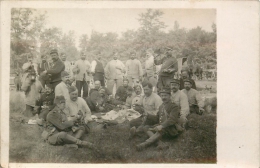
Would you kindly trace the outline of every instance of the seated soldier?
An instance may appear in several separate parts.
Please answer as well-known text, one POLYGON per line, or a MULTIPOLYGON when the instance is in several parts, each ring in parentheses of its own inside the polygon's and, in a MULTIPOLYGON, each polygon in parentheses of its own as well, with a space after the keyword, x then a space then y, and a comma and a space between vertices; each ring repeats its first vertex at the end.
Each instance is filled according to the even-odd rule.
POLYGON ((77 125, 80 126, 84 126, 86 131, 89 131, 88 125, 87 127, 88 122, 92 120, 91 117, 91 112, 86 102, 83 98, 79 97, 78 96, 78 91, 76 87, 75 86, 71 86, 68 88, 69 92, 70 99, 68 100, 66 100, 66 107, 64 111, 65 113, 68 117, 81 116, 77 122, 77 125))
POLYGON ((132 106, 132 102, 133 98, 137 95, 134 93, 134 89, 131 87, 130 86, 127 90, 127 96, 126 101, 124 107, 126 109, 130 109, 132 106))
POLYGON ((127 78, 124 78, 123 81, 123 85, 118 88, 115 95, 115 99, 122 102, 126 102, 127 94, 127 89, 129 88, 133 88, 127 84, 129 84, 129 82, 127 78))
POLYGON ((181 73, 180 84, 180 88, 179 89, 181 90, 185 88, 184 83, 184 81, 188 79, 189 81, 190 79, 192 86, 190 87, 196 90, 196 85, 194 80, 190 78, 188 70, 182 70, 181 73))
POLYGON ((178 119, 182 121, 182 124, 183 128, 187 120, 187 116, 189 113, 189 106, 188 99, 186 94, 179 90, 180 85, 180 81, 176 79, 173 79, 171 82, 171 98, 172 102, 179 106, 180 110, 180 119, 178 119))
POLYGON ((39 108, 39 118, 45 120, 46 120, 47 114, 55 107, 54 102, 54 100, 55 96, 53 91, 49 85, 50 84, 46 84, 45 87, 45 92, 42 93, 39 100, 37 100, 37 103, 36 103, 39 108))
POLYGON ((105 112, 106 112, 113 110, 118 104, 119 106, 121 102, 118 101, 112 98, 112 96, 108 96, 105 91, 105 89, 100 89, 99 91, 100 99, 100 103, 99 107, 100 111, 105 112))
MULTIPOLYGON (((175 125, 178 123, 179 114, 179 108, 176 104, 171 102, 171 92, 170 88, 164 88, 160 91, 160 95, 162 99, 163 103, 159 108, 159 112, 157 114, 157 124, 153 126, 154 127, 149 129, 148 130, 149 126, 145 127, 146 128, 142 130, 150 137, 146 141, 136 146, 137 150, 142 150, 155 143, 159 141, 157 148, 161 149, 169 147, 165 145, 159 140, 163 137, 161 136, 176 137, 179 133, 175 125)), ((148 119, 150 114, 149 113, 147 117, 148 119)))
POLYGON ((94 147, 92 143, 86 141, 82 141, 80 140, 84 134, 86 129, 82 126, 76 128, 78 129, 71 129, 74 128, 75 124, 78 120, 78 115, 68 118, 64 112, 66 105, 64 96, 56 96, 54 102, 56 106, 55 107, 47 116, 47 123, 46 130, 43 132, 42 137, 52 145, 74 144, 75 144, 79 146, 86 147, 93 149, 94 147))
POLYGON ((100 81, 96 80, 94 83, 95 87, 96 88, 94 88, 89 91, 89 94, 90 96, 93 91, 99 91, 102 87, 105 91, 105 94, 109 96, 112 96, 112 94, 106 87, 102 86, 101 85, 100 81))
POLYGON ((92 90, 91 95, 89 95, 86 99, 87 104, 93 114, 94 111, 94 113, 96 112, 100 112, 100 95, 98 91, 93 91, 92 90))
MULTIPOLYGON (((160 97, 155 93, 153 93, 153 86, 151 83, 147 82, 145 83, 144 83, 143 87, 145 95, 143 98, 142 102, 143 112, 141 112, 141 117, 134 119, 130 121, 130 128, 131 126, 130 133, 130 139, 136 131, 139 132, 143 127, 145 125, 154 125, 157 121, 157 119, 156 119, 159 108, 162 103, 162 101, 160 97), (138 127, 137 131, 136 128, 136 127, 138 127), (149 113, 149 117, 148 115, 149 113)), ((133 108, 137 111, 139 111, 135 109, 137 108, 133 108)))
POLYGON ((204 108, 204 103, 200 94, 198 91, 192 88, 192 81, 188 79, 184 81, 184 88, 186 88, 181 91, 186 94, 188 98, 190 113, 196 113, 201 115, 204 111, 203 106, 204 108))
POLYGON ((142 91, 142 87, 140 85, 136 85, 134 88, 135 94, 133 95, 135 95, 133 99, 132 98, 132 102, 131 105, 132 103, 132 108, 133 108, 137 111, 141 113, 142 113, 143 110, 142 105, 143 98, 142 91))
POLYGON ((67 101, 68 100, 70 99, 68 88, 70 86, 71 82, 69 73, 65 71, 62 71, 61 74, 61 80, 62 80, 55 88, 55 96, 59 96, 63 95, 67 101))

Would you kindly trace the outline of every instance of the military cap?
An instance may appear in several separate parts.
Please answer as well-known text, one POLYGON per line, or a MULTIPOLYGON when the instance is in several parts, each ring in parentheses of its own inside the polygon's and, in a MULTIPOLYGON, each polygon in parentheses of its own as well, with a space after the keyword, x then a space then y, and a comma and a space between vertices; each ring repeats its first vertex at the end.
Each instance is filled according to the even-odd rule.
POLYGON ((54 100, 54 103, 57 104, 65 103, 65 97, 62 95, 58 96, 56 96, 54 100))
POLYGON ((76 91, 78 89, 74 86, 71 86, 68 88, 69 92, 70 93, 76 91))
POLYGON ((175 83, 180 85, 180 81, 177 79, 173 79, 169 82, 171 83, 175 83))
POLYGON ((160 91, 160 95, 162 93, 166 93, 171 94, 171 89, 169 87, 165 87, 160 91))
POLYGON ((192 81, 189 79, 185 79, 184 82, 190 82, 188 83, 192 84, 192 81))
POLYGON ((58 50, 56 49, 51 49, 50 54, 56 53, 57 54, 58 54, 58 50))
POLYGON ((123 78, 123 82, 124 81, 130 82, 129 81, 127 78, 123 78))
POLYGON ((61 77, 69 76, 69 73, 65 71, 62 71, 61 73, 61 77))

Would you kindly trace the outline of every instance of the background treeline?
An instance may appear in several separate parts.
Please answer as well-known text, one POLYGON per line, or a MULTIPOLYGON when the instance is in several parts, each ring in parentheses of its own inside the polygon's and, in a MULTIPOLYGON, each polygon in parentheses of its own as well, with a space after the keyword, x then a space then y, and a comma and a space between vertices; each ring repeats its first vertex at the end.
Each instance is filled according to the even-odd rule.
POLYGON ((66 33, 63 32, 61 28, 56 27, 48 28, 45 27, 46 23, 47 13, 39 13, 34 9, 18 8, 20 9, 12 9, 11 16, 11 69, 16 69, 26 62, 26 54, 31 52, 34 56, 36 61, 39 61, 40 55, 43 54, 48 54, 50 48, 57 48, 61 52, 65 52, 69 61, 74 61, 79 58, 80 51, 86 51, 90 61, 92 60, 96 53, 100 51, 104 59, 104 64, 111 59, 110 57, 113 51, 117 49, 121 55, 120 59, 123 61, 127 60, 131 51, 137 51, 137 57, 143 62, 145 58, 145 52, 146 48, 161 49, 165 47, 170 47, 174 49, 173 52, 178 57, 188 57, 189 63, 192 66, 202 66, 206 69, 212 69, 216 68, 216 27, 215 23, 212 23, 212 32, 207 32, 198 26, 189 30, 181 27, 177 21, 174 22, 174 27, 168 27, 169 31, 163 31, 168 26, 163 22, 159 20, 163 14, 163 11, 149 9, 144 13, 140 13, 138 20, 141 26, 136 30, 128 30, 120 34, 113 32, 101 33, 93 30, 90 37, 86 34, 81 35, 78 42, 79 46, 76 46, 76 36, 74 31, 72 30, 66 33), (191 62, 197 62, 195 65, 191 62))

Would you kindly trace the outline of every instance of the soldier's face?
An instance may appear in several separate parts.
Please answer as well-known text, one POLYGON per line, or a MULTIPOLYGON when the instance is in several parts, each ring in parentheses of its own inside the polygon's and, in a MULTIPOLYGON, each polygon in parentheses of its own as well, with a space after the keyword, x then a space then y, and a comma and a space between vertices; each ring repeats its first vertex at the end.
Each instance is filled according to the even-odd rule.
POLYGON ((56 105, 60 108, 58 109, 64 110, 65 108, 65 102, 63 102, 56 105))
POLYGON ((53 61, 59 60, 58 59, 58 54, 57 53, 53 53, 50 55, 53 61))
POLYGON ((183 79, 187 79, 188 77, 188 73, 185 71, 184 70, 181 74, 181 75, 183 79))
POLYGON ((152 89, 151 89, 147 86, 142 89, 144 89, 144 93, 148 98, 152 93, 152 89))
POLYGON ((171 89, 173 92, 177 92, 179 89, 179 85, 176 83, 171 83, 170 87, 171 85, 171 89))
POLYGON ((95 88, 98 89, 99 89, 101 85, 100 82, 96 81, 95 84, 95 88))
POLYGON ((127 91, 127 96, 132 96, 132 91, 127 91))
POLYGON ((128 81, 124 81, 123 84, 124 87, 127 87, 128 85, 128 81))
POLYGON ((64 53, 61 57, 62 62, 63 61, 66 61, 66 55, 64 53))
POLYGON ((140 87, 136 87, 135 92, 137 95, 140 95, 142 91, 140 87))
POLYGON ((161 93, 160 96, 161 98, 164 103, 168 103, 171 99, 170 98, 170 94, 166 93, 161 93))
POLYGON ((184 82, 184 87, 186 90, 190 90, 191 86, 192 86, 190 82, 184 82))
POLYGON ((135 58, 135 54, 131 54, 130 58, 133 60, 135 58))
POLYGON ((78 97, 78 91, 77 90, 75 91, 70 93, 70 98, 72 101, 76 101, 78 97))
POLYGON ((62 77, 62 81, 66 84, 70 84, 70 79, 71 79, 69 75, 67 76, 62 77))
POLYGON ((46 86, 45 89, 46 94, 50 94, 52 91, 52 89, 51 88, 46 86))
POLYGON ((86 58, 86 54, 82 54, 81 57, 82 60, 85 60, 86 58))

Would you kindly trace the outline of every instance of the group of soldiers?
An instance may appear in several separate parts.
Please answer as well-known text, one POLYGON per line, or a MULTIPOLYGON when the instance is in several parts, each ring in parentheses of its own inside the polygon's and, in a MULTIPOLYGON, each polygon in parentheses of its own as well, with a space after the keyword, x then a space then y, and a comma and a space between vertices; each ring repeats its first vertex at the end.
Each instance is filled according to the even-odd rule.
POLYGON ((24 112, 25 115, 32 116, 38 114, 37 123, 45 128, 42 137, 48 142, 53 145, 71 144, 90 148, 93 149, 96 147, 92 143, 82 140, 83 135, 90 131, 88 124, 93 121, 90 115, 101 112, 104 113, 116 108, 125 109, 132 109, 140 113, 141 116, 130 121, 129 138, 131 139, 138 135, 148 135, 149 138, 143 143, 136 145, 137 150, 142 150, 154 143, 159 142, 158 148, 166 148, 160 139, 164 136, 175 137, 184 130, 187 117, 190 113, 202 114, 204 105, 201 97, 196 88, 195 82, 190 78, 187 70, 183 70, 180 79, 176 79, 176 73, 178 69, 177 61, 169 47, 165 53, 156 52, 151 49, 146 50, 146 58, 143 70, 141 62, 136 57, 136 52, 131 52, 126 64, 119 60, 120 55, 117 51, 113 51, 112 60, 103 67, 101 52, 96 53, 95 59, 90 63, 86 52, 81 52, 80 57, 73 66, 66 59, 66 53, 58 53, 58 49, 52 49, 49 54, 51 61, 47 61, 47 55, 41 55, 41 62, 37 66, 32 60, 32 55, 27 55, 28 62, 23 65, 22 89, 25 93, 26 110, 24 112), (155 77, 156 71, 154 67, 157 65, 161 65, 160 71, 157 71, 159 77, 155 77), (91 81, 93 81, 93 86, 91 87, 91 81))

